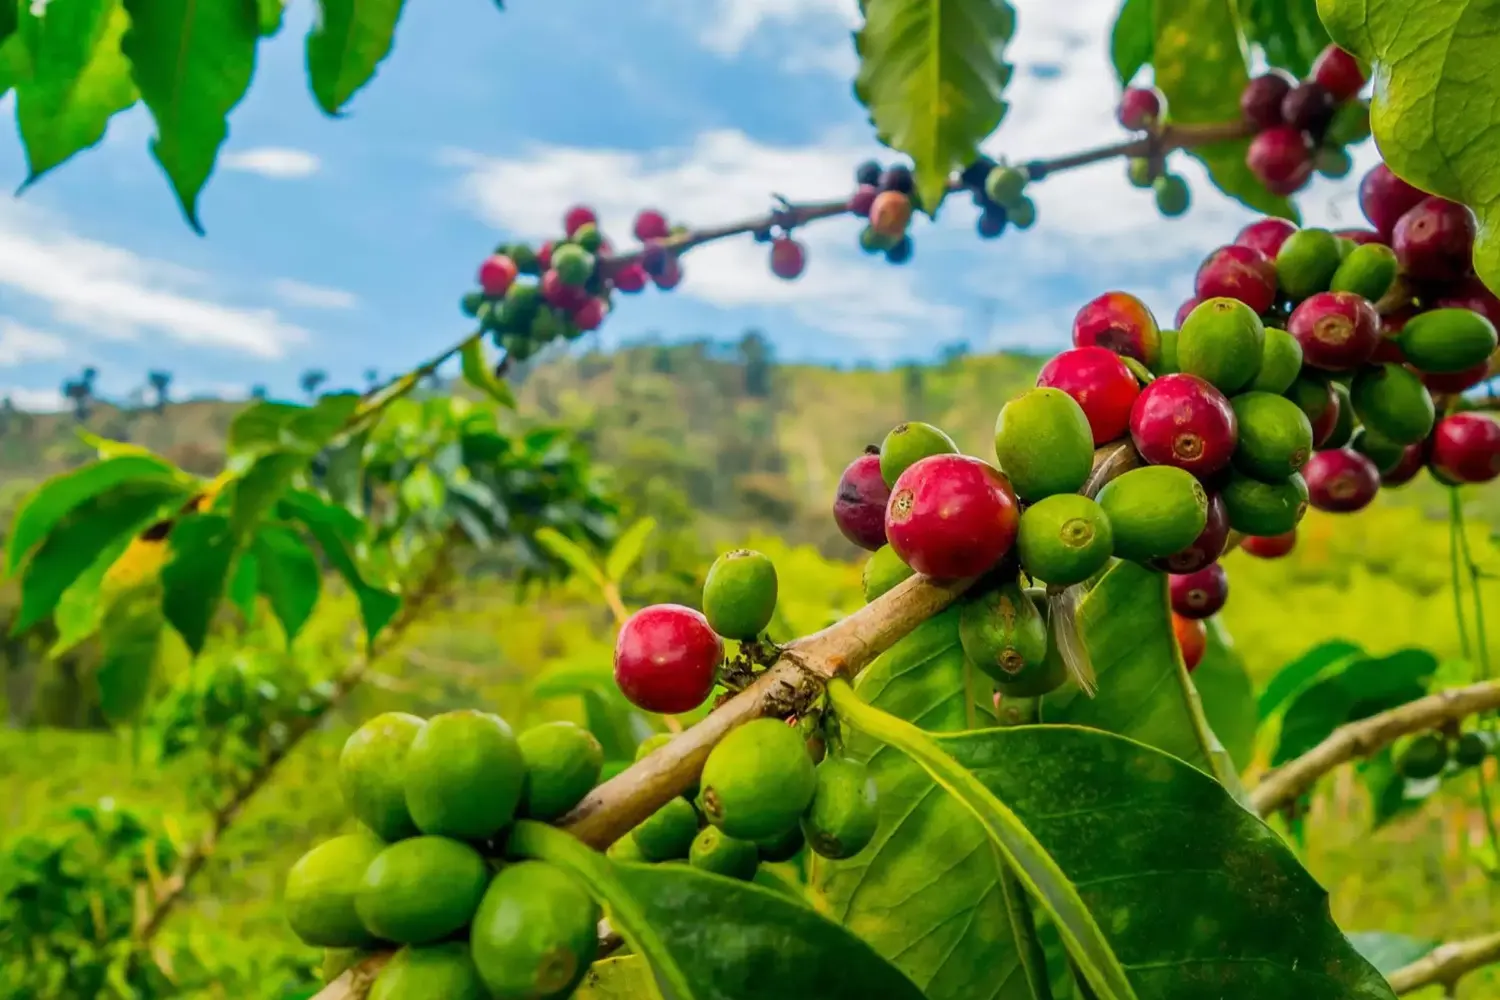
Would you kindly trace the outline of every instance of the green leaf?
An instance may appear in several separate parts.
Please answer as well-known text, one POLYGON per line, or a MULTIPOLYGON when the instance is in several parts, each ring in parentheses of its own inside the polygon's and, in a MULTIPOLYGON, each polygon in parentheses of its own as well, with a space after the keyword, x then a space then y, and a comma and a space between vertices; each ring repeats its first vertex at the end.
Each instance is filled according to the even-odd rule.
POLYGON ((260 571, 259 562, 256 552, 252 549, 241 553, 235 562, 233 575, 229 581, 228 592, 229 599, 240 611, 247 621, 252 621, 255 615, 257 595, 260 583, 260 571))
POLYGON ((1215 759, 1216 738, 1208 726, 1173 637, 1167 576, 1130 561, 1121 561, 1111 568, 1082 602, 1077 615, 1078 630, 1088 650, 1098 678, 1098 695, 1090 699, 1070 684, 1044 700, 1043 721, 1079 725, 1127 736, 1172 754, 1226 782, 1237 783, 1237 773, 1227 761, 1215 759))
POLYGON ((328 452, 326 470, 323 479, 323 486, 335 503, 358 515, 364 510, 364 452, 370 436, 369 431, 362 431, 328 452))
POLYGON ((861 63, 855 83, 855 94, 868 110, 881 142, 913 158, 917 194, 928 213, 937 212, 951 172, 969 164, 977 157, 979 143, 998 127, 1008 107, 1001 97, 1012 70, 1001 57, 1015 27, 1015 11, 1003 0, 864 0, 861 6, 865 21, 855 38, 861 63))
POLYGON ((19 634, 52 614, 64 592, 93 564, 103 550, 120 539, 138 533, 142 526, 162 519, 182 498, 182 489, 174 482, 142 480, 122 484, 91 497, 78 505, 46 535, 46 539, 30 560, 21 581, 21 606, 12 624, 12 634, 19 634))
POLYGON ((1249 41, 1264 52, 1269 65, 1286 70, 1299 79, 1308 77, 1313 62, 1330 41, 1328 34, 1318 16, 1316 0, 1241 0, 1241 21, 1249 41))
POLYGON ((659 995, 649 965, 636 954, 607 959, 594 963, 573 996, 573 1000, 658 1000, 659 995))
POLYGON ((354 592, 365 628, 368 642, 372 643, 401 606, 401 597, 367 580, 356 563, 352 549, 360 530, 360 522, 346 510, 330 505, 315 495, 302 491, 290 491, 282 502, 287 515, 303 524, 313 536, 328 561, 354 592))
POLYGON ((821 1000, 923 1000, 923 994, 904 976, 847 929, 769 889, 678 865, 616 864, 560 830, 531 821, 519 821, 506 844, 512 855, 538 858, 568 870, 606 907, 611 921, 635 953, 649 963, 662 995, 677 1000, 782 1000, 792 997, 815 997, 821 1000))
POLYGON ((1154 48, 1154 0, 1125 0, 1113 27, 1111 37, 1111 58, 1121 85, 1129 85, 1142 67, 1151 62, 1154 48))
POLYGON ((603 573, 584 549, 552 527, 545 526, 538 529, 534 534, 535 541, 555 557, 567 565, 576 573, 592 581, 596 586, 603 587, 606 582, 603 573))
POLYGON ((258 0, 258 11, 260 27, 260 34, 264 37, 272 37, 279 33, 283 23, 285 6, 285 0, 258 0))
POLYGON ((1500 50, 1500 17, 1496 17, 1495 0, 1318 0, 1318 12, 1334 41, 1374 65, 1375 90, 1370 119, 1376 142, 1389 169, 1416 187, 1467 204, 1477 213, 1479 225, 1473 260, 1478 276, 1493 290, 1500 290, 1500 119, 1500 80, 1494 72, 1495 53, 1500 50))
POLYGON ((33 72, 33 60, 27 40, 21 32, 12 32, 0 46, 0 97, 17 85, 30 78, 33 72))
POLYGON ((616 540, 605 562, 604 573, 609 580, 617 583, 621 582, 639 560, 644 550, 645 543, 657 527, 654 519, 647 517, 637 521, 616 540))
POLYGON ((118 558, 124 553, 140 530, 148 527, 148 523, 136 525, 132 531, 123 532, 103 549, 86 570, 75 579, 61 595, 52 618, 59 635, 48 651, 48 657, 54 659, 60 657, 97 632, 102 622, 105 602, 101 598, 101 588, 105 575, 118 558))
POLYGON ((482 339, 475 337, 465 342, 461 354, 461 371, 466 382, 488 396, 503 407, 514 409, 516 404, 514 396, 507 382, 496 375, 493 364, 487 360, 482 339))
MULTIPOLYGON (((1153 52, 1155 84, 1167 99, 1167 114, 1173 123, 1200 124, 1231 122, 1240 120, 1239 98, 1249 77, 1248 64, 1232 0, 1153 0, 1155 27, 1153 52)), ((1296 210, 1287 199, 1272 195, 1252 174, 1244 161, 1249 139, 1217 143, 1190 151, 1208 170, 1212 183, 1226 194, 1254 210, 1296 220, 1296 210)))
POLYGON ((1257 715, 1262 720, 1268 718, 1288 700, 1320 676, 1336 667, 1340 669, 1350 661, 1365 655, 1360 647, 1344 640, 1332 640, 1312 648, 1301 656, 1283 665, 1267 684, 1257 700, 1257 715))
POLYGON ((201 235, 197 198, 211 173, 220 147, 228 135, 227 116, 243 97, 252 78, 261 24, 257 0, 123 0, 131 22, 121 47, 131 64, 133 78, 157 125, 152 152, 170 179, 188 223, 201 235))
POLYGON ((1142 1000, 1185 1000, 1211 995, 1217 1000, 1262 1000, 1266 995, 1384 1000, 1395 996, 1378 972, 1361 959, 1331 919, 1326 891, 1303 869, 1279 837, 1204 772, 1168 754, 1113 734, 1071 726, 1029 726, 930 737, 857 701, 845 683, 835 682, 829 689, 841 718, 915 756, 943 788, 979 815, 1055 924, 1100 1000, 1134 995, 1142 1000))
POLYGON ((4 4, 0 4, 0 45, 16 34, 19 25, 21 8, 25 0, 5 0, 4 4))
POLYGON ((307 63, 310 84, 319 105, 327 115, 338 115, 354 94, 368 83, 393 46, 396 25, 402 11, 404 0, 319 0, 320 18, 307 40, 307 63))
POLYGON ((152 576, 114 595, 103 612, 100 628, 101 659, 96 676, 101 710, 107 721, 117 725, 135 720, 145 705, 153 683, 163 624, 163 586, 160 578, 152 576))
MULTIPOLYGON (((34 72, 17 86, 17 121, 27 155, 29 174, 24 188, 79 151, 98 144, 112 115, 133 105, 139 97, 119 45, 130 20, 119 0, 50 0, 42 18, 27 14, 28 38, 34 72)), ((15 10, 15 3, 0 4, 0 10, 15 10)))
POLYGON ((237 542, 247 537, 287 490, 294 476, 307 468, 311 457, 308 453, 299 451, 270 451, 260 455, 243 475, 233 481, 230 513, 232 533, 237 542))
POLYGON ((1207 622, 1208 643, 1204 657, 1191 675, 1191 682, 1198 692, 1206 722, 1210 730, 1222 743, 1237 771, 1243 772, 1253 758, 1258 721, 1253 683, 1227 632, 1215 617, 1207 622))
POLYGON ((166 619, 181 636, 194 655, 202 651, 214 616, 225 591, 236 549, 234 532, 229 518, 219 514, 202 514, 185 517, 175 525, 169 538, 169 556, 161 575, 164 590, 162 604, 166 619))
POLYGON ((315 556, 296 532, 285 526, 270 524, 261 527, 256 535, 253 551, 260 569, 258 587, 267 598, 274 613, 283 626, 288 642, 293 641, 316 607, 321 585, 321 572, 315 556))
MULTIPOLYGON (((880 824, 872 844, 855 858, 840 862, 814 858, 811 882, 827 904, 830 914, 903 970, 931 1000, 1031 1000, 1001 888, 998 860, 982 827, 959 801, 941 792, 918 765, 900 753, 856 732, 848 734, 848 752, 868 762, 879 791, 880 824)), ((925 622, 875 661, 858 678, 860 697, 929 731, 959 731, 994 721, 979 705, 991 697, 993 686, 966 661, 958 637, 959 610, 953 608, 925 622)))
POLYGON ((1380 658, 1362 658, 1351 661, 1339 672, 1311 685, 1301 692, 1287 709, 1283 717, 1278 745, 1271 762, 1273 767, 1285 763, 1310 750, 1340 726, 1423 697, 1427 694, 1428 682, 1439 667, 1436 658, 1426 650, 1408 649, 1380 658))
POLYGON ((48 479, 24 500, 17 512, 8 537, 6 560, 6 574, 15 574, 29 553, 69 515, 93 498, 128 483, 135 483, 164 492, 175 492, 185 501, 191 490, 171 465, 163 460, 141 456, 123 456, 86 465, 74 471, 48 479))
POLYGON ((1439 943, 1388 932, 1355 932, 1347 935, 1350 942, 1360 954, 1384 975, 1388 975, 1425 957, 1437 947, 1439 943))

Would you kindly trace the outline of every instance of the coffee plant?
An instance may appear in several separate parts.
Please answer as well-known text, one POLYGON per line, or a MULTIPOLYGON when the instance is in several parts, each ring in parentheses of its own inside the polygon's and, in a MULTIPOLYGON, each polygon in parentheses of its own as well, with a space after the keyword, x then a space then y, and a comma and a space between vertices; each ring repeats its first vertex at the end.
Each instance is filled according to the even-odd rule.
MULTIPOLYGON (((456 553, 479 545, 517 576, 568 570, 593 582, 616 622, 612 677, 550 678, 556 689, 591 693, 589 726, 554 721, 520 730, 483 709, 375 715, 343 745, 336 781, 352 830, 314 847, 286 874, 286 920, 303 943, 326 950, 324 1000, 542 997, 1099 998, 1387 997, 1457 980, 1500 956, 1495 936, 1390 959, 1334 925, 1326 895, 1293 854, 1310 789, 1337 765, 1356 761, 1384 822, 1468 771, 1477 774, 1493 847, 1500 851, 1484 780, 1500 686, 1488 677, 1486 621, 1456 490, 1500 479, 1500 430, 1484 387, 1500 373, 1494 51, 1500 51, 1500 11, 1491 0, 1319 0, 1317 31, 1274 5, 1126 0, 1113 33, 1125 141, 1053 160, 991 160, 977 150, 1003 118, 1015 13, 1001 0, 864 2, 855 90, 882 141, 910 162, 860 164, 841 196, 702 229, 644 209, 619 250, 584 204, 568 210, 555 239, 537 246, 508 241, 482 260, 461 308, 478 327, 449 350, 371 393, 250 406, 233 423, 225 472, 206 482, 137 447, 99 440, 99 461, 43 484, 17 513, 5 560, 22 585, 18 632, 51 621, 62 649, 97 640, 99 706, 112 722, 153 718, 162 754, 205 754, 211 818, 203 844, 162 852, 171 876, 139 871, 139 836, 106 857, 144 891, 144 914, 95 931, 106 946, 71 974, 125 983, 121 996, 158 989, 148 945, 249 796, 453 579, 456 553), (781 643, 768 637, 781 589, 775 559, 743 548, 709 566, 699 605, 626 606, 619 582, 645 546, 649 522, 616 540, 585 459, 562 432, 513 427, 507 374, 607 321, 616 296, 676 288, 694 247, 747 234, 766 246, 772 273, 792 281, 813 265, 796 231, 836 215, 865 219, 860 247, 899 266, 916 252, 911 228, 961 191, 974 203, 981 238, 1045 226, 1032 193, 1053 174, 1117 157, 1169 219, 1191 207, 1175 155, 1195 156, 1218 189, 1266 214, 1205 258, 1170 329, 1128 291, 1106 291, 1077 311, 1069 347, 997 413, 993 455, 966 456, 940 426, 909 420, 850 460, 828 505, 842 535, 866 551, 865 607, 820 631, 781 643), (1348 515, 1425 472, 1452 497, 1454 604, 1482 674, 1436 690, 1437 662, 1418 648, 1375 659, 1352 647, 1317 650, 1277 675, 1257 706, 1274 768, 1249 788, 1209 722, 1194 674, 1229 645, 1214 617, 1231 597, 1223 555, 1285 556, 1308 507, 1348 515), (363 623, 362 651, 337 677, 287 685, 244 659, 161 694, 154 670, 164 641, 194 653, 266 612, 290 642, 319 601, 324 570, 340 578, 363 623), (1368 230, 1303 227, 1290 200, 1315 172, 1339 178, 1371 133, 1386 157, 1359 184, 1368 230), (451 358, 486 404, 416 396, 420 383, 451 358), (1273 68, 1251 79, 1247 43, 1273 68), (1443 44, 1410 45, 1413 23, 1443 44)), ((14 86, 34 177, 99 136, 108 115, 139 98, 158 116, 156 151, 191 221, 229 112, 248 84, 256 39, 280 21, 275 2, 207 8, 137 0, 93 4, 96 47, 122 84, 104 115, 48 152, 35 117, 50 67, 36 41, 79 30, 60 15, 84 0, 22 10, 5 44, 39 58, 14 86), (164 115, 211 67, 220 81, 187 117, 164 115)), ((307 51, 314 94, 333 113, 384 58, 401 5, 325 2, 307 51)), ((6 921, 43 949, 71 948, 82 914, 55 933, 23 890, 7 897, 6 921)), ((31 987, 70 997, 99 987, 77 982, 31 987)), ((57 866, 45 844, 22 855, 57 866)))

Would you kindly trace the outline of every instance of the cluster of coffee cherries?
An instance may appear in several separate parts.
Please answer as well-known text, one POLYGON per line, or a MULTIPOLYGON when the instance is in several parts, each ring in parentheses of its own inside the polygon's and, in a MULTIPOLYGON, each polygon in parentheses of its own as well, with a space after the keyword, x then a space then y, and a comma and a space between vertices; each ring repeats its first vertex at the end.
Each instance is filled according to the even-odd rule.
MULTIPOLYGON (((1183 177, 1167 172, 1164 157, 1131 157, 1127 162, 1127 177, 1134 187, 1152 189, 1158 210, 1164 217, 1176 217, 1185 213, 1190 205, 1190 190, 1183 177)), ((1151 131, 1162 121, 1165 110, 1165 97, 1153 88, 1131 87, 1124 90, 1116 111, 1117 122, 1131 131, 1151 131)))
POLYGON ((869 254, 882 254, 889 263, 904 264, 911 259, 915 247, 908 230, 917 202, 913 176, 909 167, 899 164, 884 167, 874 160, 860 164, 855 173, 856 187, 848 202, 848 212, 867 221, 859 236, 860 248, 869 254))
POLYGON ((667 242, 684 231, 670 226, 663 213, 648 209, 640 212, 633 223, 634 235, 642 244, 641 252, 626 258, 611 258, 612 247, 600 230, 595 211, 581 204, 566 211, 563 221, 564 236, 536 247, 521 243, 504 244, 482 262, 477 273, 478 288, 464 295, 461 305, 465 314, 477 319, 482 329, 493 335, 496 345, 504 350, 507 361, 523 361, 557 338, 573 339, 600 326, 611 309, 613 293, 637 294, 651 284, 664 291, 674 289, 682 279, 681 263, 667 242))
MULTIPOLYGON (((807 847, 824 857, 842 859, 860 853, 874 835, 877 817, 875 785, 863 764, 831 749, 841 746, 835 721, 825 713, 816 713, 816 726, 765 718, 740 725, 709 753, 698 786, 659 809, 611 850, 616 858, 663 862, 685 860, 696 867, 735 878, 750 879, 761 862, 787 861, 807 847)), ((733 666, 725 661, 724 640, 737 641, 743 649, 760 645, 776 608, 778 585, 774 563, 762 553, 743 549, 724 554, 711 566, 703 587, 703 611, 668 603, 640 609, 622 625, 616 643, 613 674, 626 699, 650 713, 681 713, 701 706, 718 686, 738 689, 755 674, 748 657, 733 666)), ((642 742, 637 761, 668 743, 673 737, 665 733, 642 742)))
POLYGON ((1304 188, 1314 171, 1332 179, 1347 176, 1353 163, 1346 147, 1363 141, 1370 136, 1369 105, 1359 97, 1368 76, 1354 56, 1331 43, 1315 60, 1309 78, 1299 82, 1277 69, 1250 80, 1241 96, 1241 116, 1256 132, 1246 155, 1246 164, 1267 189, 1278 195, 1289 195, 1304 188))
POLYGON ((444 996, 448 1000, 503 1000, 570 995, 597 955, 598 904, 567 871, 536 860, 505 860, 505 837, 516 819, 550 821, 564 815, 599 781, 603 748, 588 730, 568 722, 546 723, 516 735, 500 716, 478 711, 454 711, 427 719, 391 712, 371 718, 348 739, 338 761, 338 779, 346 806, 358 822, 357 831, 320 843, 294 864, 285 883, 285 910, 292 929, 305 943, 330 950, 327 974, 334 975, 366 949, 400 947, 373 984, 372 997, 444 996))
POLYGON ((1422 781, 1439 777, 1446 772, 1455 773, 1479 766, 1490 753, 1490 747, 1484 736, 1477 732, 1435 731, 1418 734, 1411 739, 1397 756, 1397 768, 1402 777, 1412 781, 1422 781))

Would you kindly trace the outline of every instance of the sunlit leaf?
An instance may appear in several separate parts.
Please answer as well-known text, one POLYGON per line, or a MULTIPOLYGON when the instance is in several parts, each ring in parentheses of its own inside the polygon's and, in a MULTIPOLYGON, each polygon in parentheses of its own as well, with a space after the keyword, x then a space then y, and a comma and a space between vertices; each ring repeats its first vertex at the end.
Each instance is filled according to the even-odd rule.
POLYGON ((272 451, 260 455, 243 475, 233 482, 230 515, 231 531, 237 540, 246 537, 283 494, 296 474, 307 468, 311 456, 304 451, 272 451))
MULTIPOLYGON (((110 117, 134 104, 139 97, 119 45, 129 22, 121 0, 50 0, 42 18, 27 12, 23 31, 33 59, 33 72, 17 86, 17 120, 28 161, 28 184, 77 153, 100 142, 110 117)), ((0 4, 0 10, 15 12, 16 3, 0 4)))
POLYGON ((329 115, 338 115, 353 95, 370 81, 379 65, 392 49, 395 28, 405 0, 319 0, 319 17, 317 25, 307 39, 307 63, 310 84, 320 107, 329 115))
POLYGON ((1475 210, 1480 224, 1473 257, 1477 274, 1493 290, 1500 290, 1500 148, 1495 108, 1500 105, 1500 81, 1495 72, 1495 53, 1500 50, 1500 21, 1494 0, 1317 0, 1318 11, 1333 40, 1374 65, 1376 85, 1371 111, 1372 132, 1384 160, 1395 174, 1425 191, 1465 203, 1475 210))
POLYGON ((610 580, 619 584, 640 559, 646 543, 656 526, 654 519, 647 517, 638 521, 618 537, 606 559, 603 573, 610 580))
POLYGON ((925 210, 936 213, 951 173, 975 160, 979 143, 999 126, 1007 107, 1001 96, 1012 72, 1002 55, 1015 27, 1015 11, 1003 0, 863 0, 864 23, 855 37, 861 64, 855 84, 856 95, 868 110, 880 141, 913 159, 917 193, 925 210))
POLYGON ((1121 85, 1130 83, 1142 67, 1150 63, 1153 55, 1155 29, 1154 20, 1154 0, 1125 0, 1113 27, 1111 37, 1111 58, 1121 85))
POLYGON ((1257 714, 1262 721, 1270 716, 1293 696, 1326 671, 1331 672, 1364 655, 1360 647, 1344 640, 1333 640, 1319 645, 1284 665, 1271 678, 1257 700, 1257 714))
POLYGON ((198 196, 211 173, 220 148, 228 134, 227 116, 245 95, 254 71, 256 48, 261 32, 260 12, 256 0, 221 0, 212 3, 195 0, 122 0, 131 22, 121 46, 131 65, 133 79, 157 126, 151 150, 171 182, 188 223, 199 233, 203 231, 198 212, 198 196))
POLYGON ((535 539, 544 549, 571 568, 575 572, 602 587, 606 581, 602 572, 585 550, 576 543, 552 527, 542 527, 535 532, 535 539))
POLYGON ((486 358, 482 339, 476 337, 466 341, 461 352, 461 371, 466 382, 506 408, 514 409, 516 404, 514 396, 507 382, 496 375, 493 364, 486 358))

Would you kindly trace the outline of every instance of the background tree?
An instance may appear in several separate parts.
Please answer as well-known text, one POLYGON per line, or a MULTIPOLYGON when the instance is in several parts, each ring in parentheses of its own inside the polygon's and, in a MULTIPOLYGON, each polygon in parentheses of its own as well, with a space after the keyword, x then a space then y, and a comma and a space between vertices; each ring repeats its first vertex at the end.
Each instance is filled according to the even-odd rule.
POLYGON ((168 392, 172 379, 172 374, 168 370, 155 369, 148 372, 148 382, 154 394, 153 405, 154 411, 159 414, 164 411, 168 401, 168 392))

